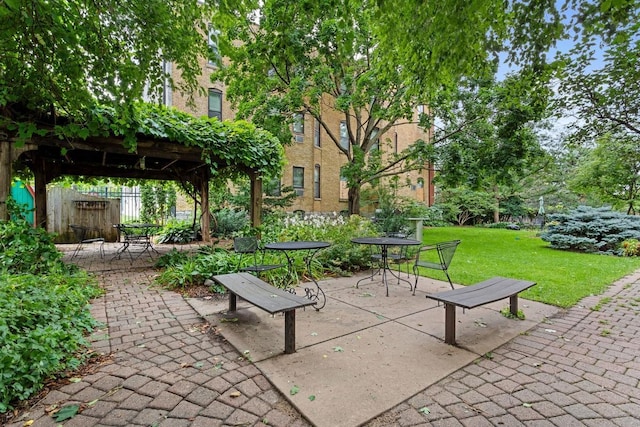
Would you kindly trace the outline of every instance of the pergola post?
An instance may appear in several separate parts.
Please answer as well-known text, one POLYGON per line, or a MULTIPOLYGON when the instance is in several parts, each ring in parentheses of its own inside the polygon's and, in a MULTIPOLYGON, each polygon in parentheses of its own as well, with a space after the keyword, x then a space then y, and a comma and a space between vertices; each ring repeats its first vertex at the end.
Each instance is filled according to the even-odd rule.
POLYGON ((201 200, 202 216, 202 220, 201 224, 202 230, 202 238, 204 242, 208 243, 211 241, 210 224, 210 219, 211 217, 209 203, 209 172, 208 168, 202 168, 200 173, 198 174, 198 178, 200 189, 201 200))
POLYGON ((33 167, 34 179, 34 186, 35 218, 35 225, 44 229, 47 230, 47 198, 46 187, 48 182, 47 177, 46 163, 37 155, 34 162, 39 166, 34 168, 33 167))
POLYGON ((261 176, 254 172, 252 172, 248 175, 250 175, 251 184, 250 199, 251 197, 250 203, 251 207, 250 212, 251 225, 255 228, 261 225, 262 211, 262 181, 261 176))
POLYGON ((0 220, 9 220, 9 214, 6 202, 11 193, 12 162, 12 142, 5 140, 0 140, 0 220))

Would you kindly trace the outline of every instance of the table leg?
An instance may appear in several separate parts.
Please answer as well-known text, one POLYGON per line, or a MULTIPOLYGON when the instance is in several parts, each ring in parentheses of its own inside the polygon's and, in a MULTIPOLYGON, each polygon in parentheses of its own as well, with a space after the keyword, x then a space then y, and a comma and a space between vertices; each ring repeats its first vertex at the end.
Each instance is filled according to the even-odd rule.
POLYGON ((307 298, 313 301, 318 301, 318 303, 313 307, 318 311, 324 307, 326 303, 326 295, 313 275, 311 267, 311 264, 314 257, 319 250, 318 248, 314 250, 310 250, 305 260, 306 265, 309 276, 315 285, 316 289, 305 288, 305 293, 307 298))

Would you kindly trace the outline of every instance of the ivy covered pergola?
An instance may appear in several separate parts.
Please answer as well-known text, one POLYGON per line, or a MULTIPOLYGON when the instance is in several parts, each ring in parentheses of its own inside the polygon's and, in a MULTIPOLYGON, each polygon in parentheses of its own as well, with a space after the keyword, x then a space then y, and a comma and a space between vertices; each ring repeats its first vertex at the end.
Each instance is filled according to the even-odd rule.
POLYGON ((230 178, 246 174, 251 180, 251 222, 254 227, 260 224, 262 200, 262 177, 279 175, 284 161, 284 149, 275 137, 245 121, 221 122, 216 119, 196 118, 175 109, 146 103, 135 104, 127 119, 116 115, 111 107, 95 106, 87 114, 85 119, 53 123, 43 120, 14 123, 9 129, 10 134, 0 134, 0 219, 8 219, 6 200, 10 194, 12 173, 16 165, 28 166, 35 178, 36 225, 46 228, 46 185, 62 175, 76 176, 137 179, 169 180, 191 184, 199 194, 202 211, 202 232, 204 241, 210 241, 209 206, 209 180, 215 176, 230 178))

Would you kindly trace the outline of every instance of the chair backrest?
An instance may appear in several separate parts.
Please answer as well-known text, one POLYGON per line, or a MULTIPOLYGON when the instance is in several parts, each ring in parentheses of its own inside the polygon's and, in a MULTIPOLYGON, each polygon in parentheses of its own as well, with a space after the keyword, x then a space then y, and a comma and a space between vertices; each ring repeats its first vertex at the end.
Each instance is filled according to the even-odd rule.
POLYGON ((258 249, 258 241, 256 237, 250 236, 245 237, 234 237, 234 251, 241 254, 246 253, 255 253, 258 249))
POLYGON ((437 243, 436 245, 442 266, 446 269, 450 264, 456 250, 461 241, 459 240, 452 240, 454 241, 449 241, 437 243))
POLYGON ((82 226, 76 225, 69 225, 69 226, 72 230, 73 231, 77 241, 80 242, 85 239, 87 228, 82 226))

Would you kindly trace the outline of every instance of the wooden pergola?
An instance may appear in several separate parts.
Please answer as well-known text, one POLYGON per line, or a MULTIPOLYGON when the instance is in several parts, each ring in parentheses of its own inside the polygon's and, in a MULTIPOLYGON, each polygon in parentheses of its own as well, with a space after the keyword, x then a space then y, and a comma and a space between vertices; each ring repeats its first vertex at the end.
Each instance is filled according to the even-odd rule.
POLYGON ((66 175, 73 176, 167 180, 191 183, 198 190, 202 206, 202 236, 204 241, 210 242, 209 181, 212 174, 212 164, 219 170, 232 167, 248 175, 251 182, 251 205, 250 212, 252 226, 258 226, 261 221, 262 197, 262 181, 258 172, 243 165, 230 164, 225 159, 212 156, 204 157, 202 148, 195 146, 187 146, 170 141, 145 137, 138 139, 135 151, 131 151, 124 146, 122 137, 90 137, 85 140, 67 140, 55 138, 34 138, 26 144, 19 146, 13 141, 4 139, 0 136, 0 219, 8 219, 6 201, 11 193, 12 169, 14 162, 21 162, 30 168, 35 178, 35 214, 37 226, 46 228, 47 214, 46 185, 56 178, 66 175))

